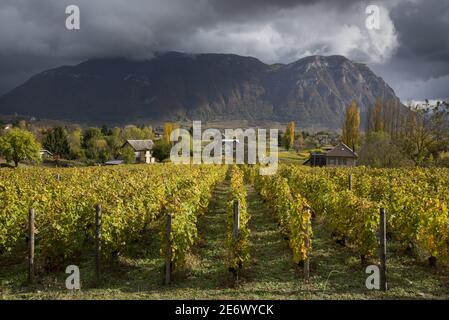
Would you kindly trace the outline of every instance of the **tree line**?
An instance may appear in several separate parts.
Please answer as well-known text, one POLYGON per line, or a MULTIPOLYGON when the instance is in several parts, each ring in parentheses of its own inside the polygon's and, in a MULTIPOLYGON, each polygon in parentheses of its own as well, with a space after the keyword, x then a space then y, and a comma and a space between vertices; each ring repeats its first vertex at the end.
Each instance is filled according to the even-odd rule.
POLYGON ((347 106, 342 131, 342 141, 353 149, 359 150, 359 163, 375 167, 424 166, 449 166, 449 103, 443 101, 432 105, 427 101, 423 104, 404 106, 398 102, 383 102, 379 98, 366 114, 366 128, 363 135, 360 129, 360 110, 355 102, 347 106))
MULTIPOLYGON (((340 140, 359 154, 359 164, 375 167, 424 166, 449 166, 449 103, 443 101, 432 105, 426 100, 424 104, 405 106, 396 101, 383 101, 379 99, 366 111, 365 130, 361 131, 361 113, 357 103, 353 102, 346 108, 342 124, 340 140)), ((126 140, 133 139, 137 140, 152 139, 155 143, 151 154, 160 162, 169 157, 171 148, 170 134, 178 125, 174 123, 165 122, 161 139, 156 139, 152 126, 141 126, 129 125, 122 128, 118 127, 110 128, 106 126, 83 129, 78 127, 39 128, 22 120, 16 123, 14 128, 0 133, 0 155, 17 167, 20 161, 27 160, 36 162, 40 160, 40 152, 42 148, 51 152, 55 159, 64 159, 80 161, 86 164, 103 163, 112 159, 122 159, 127 163, 135 162, 135 153, 131 147, 123 147, 126 140)), ((284 133, 280 133, 279 142, 286 150, 294 149, 300 152, 310 140, 317 145, 315 137, 308 132, 296 130, 296 123, 292 121, 287 124, 284 133)), ((326 133, 331 137, 330 143, 336 143, 332 134, 326 133)))
MULTIPOLYGON (((444 101, 437 102, 435 105, 431 105, 428 100, 418 106, 410 104, 406 106, 397 101, 383 101, 378 98, 374 105, 367 109, 365 119, 362 119, 360 109, 356 102, 353 102, 346 107, 342 123, 341 132, 339 139, 359 155, 359 164, 375 167, 426 166, 449 166, 449 103, 444 101), (361 126, 362 120, 365 120, 364 131, 361 126)), ((280 136, 280 145, 287 150, 294 149, 299 152, 312 143, 312 150, 321 146, 317 141, 316 137, 322 135, 329 136, 328 143, 335 144, 335 140, 331 133, 325 132, 313 134, 295 129, 296 125, 293 121, 287 124, 285 130, 280 136)))
POLYGON ((155 134, 151 126, 142 126, 128 125, 122 128, 118 127, 110 128, 106 126, 83 129, 77 126, 73 127, 38 128, 21 120, 12 128, 0 133, 0 155, 17 167, 20 161, 39 162, 41 159, 40 153, 43 148, 52 153, 54 160, 72 160, 90 165, 105 162, 112 159, 123 159, 125 163, 131 163, 135 161, 135 152, 130 146, 124 147, 126 140, 144 140, 149 139, 154 140, 154 146, 152 152, 154 157, 161 161, 169 156, 170 148, 169 135, 176 125, 171 123, 165 123, 162 139, 155 140, 155 134))

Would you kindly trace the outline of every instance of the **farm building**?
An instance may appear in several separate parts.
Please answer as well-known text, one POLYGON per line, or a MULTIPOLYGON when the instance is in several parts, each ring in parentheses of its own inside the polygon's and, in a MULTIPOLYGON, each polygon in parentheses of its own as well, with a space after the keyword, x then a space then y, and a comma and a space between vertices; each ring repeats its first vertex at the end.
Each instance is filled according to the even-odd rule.
POLYGON ((52 159, 54 155, 49 151, 45 149, 41 149, 43 150, 40 150, 39 155, 40 153, 40 157, 43 161, 44 160, 52 159))
POLYGON ((147 163, 147 164, 156 162, 154 157, 152 157, 152 152, 153 146, 154 144, 152 140, 148 139, 149 140, 127 140, 123 146, 124 147, 129 146, 134 150, 136 159, 136 163, 147 163))
POLYGON ((326 152, 319 152, 311 153, 309 158, 304 163, 304 165, 317 166, 355 166, 357 161, 358 156, 353 150, 343 143, 339 143, 339 144, 330 150, 326 152))

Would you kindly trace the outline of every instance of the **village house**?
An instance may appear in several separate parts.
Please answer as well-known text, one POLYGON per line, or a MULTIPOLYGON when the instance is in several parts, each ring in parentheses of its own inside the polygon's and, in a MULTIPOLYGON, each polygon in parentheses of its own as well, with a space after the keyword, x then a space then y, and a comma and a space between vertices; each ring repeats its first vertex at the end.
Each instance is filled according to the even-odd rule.
POLYGON ((49 160, 53 159, 54 155, 49 151, 45 149, 41 149, 39 152, 41 160, 49 160))
POLYGON ((317 166, 324 166, 337 167, 341 166, 345 167, 356 166, 358 156, 353 150, 343 143, 339 143, 338 145, 326 152, 317 152, 311 153, 309 158, 304 163, 304 165, 317 166))
POLYGON ((135 154, 135 159, 136 163, 146 163, 148 164, 156 162, 154 157, 152 157, 152 152, 153 146, 154 144, 152 140, 148 139, 149 140, 127 140, 123 146, 124 147, 129 146, 134 150, 135 154))
POLYGON ((6 131, 12 129, 13 128, 13 124, 7 124, 3 126, 2 130, 6 131))

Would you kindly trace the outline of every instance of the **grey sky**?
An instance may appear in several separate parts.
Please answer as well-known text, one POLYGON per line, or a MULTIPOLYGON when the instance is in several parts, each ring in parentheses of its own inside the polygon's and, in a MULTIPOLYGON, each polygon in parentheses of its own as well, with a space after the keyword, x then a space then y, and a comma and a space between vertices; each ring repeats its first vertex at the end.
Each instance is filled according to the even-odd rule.
POLYGON ((220 52, 254 56, 267 63, 287 63, 312 54, 330 55, 341 54, 353 60, 366 63, 392 86, 401 99, 449 98, 449 0, 420 0, 360 1, 340 0, 336 1, 252 0, 34 0, 1 0, 0 5, 0 94, 5 92, 20 84, 35 73, 64 64, 74 64, 90 58, 112 56, 124 56, 136 58, 149 58, 153 51, 174 50, 188 52, 220 52), (79 5, 81 12, 81 31, 67 31, 65 27, 65 7, 70 4, 79 5), (371 3, 381 7, 381 29, 377 31, 365 29, 365 7, 371 3))

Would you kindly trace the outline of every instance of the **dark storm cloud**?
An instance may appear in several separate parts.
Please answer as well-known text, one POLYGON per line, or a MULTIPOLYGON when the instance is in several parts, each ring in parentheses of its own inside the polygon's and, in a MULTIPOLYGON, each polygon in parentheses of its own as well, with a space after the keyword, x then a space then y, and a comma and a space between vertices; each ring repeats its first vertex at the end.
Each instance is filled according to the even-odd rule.
POLYGON ((395 89, 404 99, 449 98, 449 1, 441 1, 432 0, 428 1, 403 1, 394 6, 389 12, 399 36, 398 40, 400 45, 387 64, 373 66, 374 70, 383 75, 386 80, 395 85, 395 89))
POLYGON ((449 53, 449 1, 426 1, 415 3, 403 3, 398 5, 391 11, 391 15, 395 22, 395 26, 401 33, 401 46, 396 54, 397 58, 412 59, 416 58, 431 61, 448 61, 449 53))
POLYGON ((153 0, 1 0, 0 5, 0 94, 19 84, 38 71, 64 64, 73 64, 89 58, 111 56, 125 56, 137 58, 149 58, 153 51, 172 50, 191 52, 223 52, 254 56, 267 63, 282 62, 287 63, 311 54, 342 54, 358 61, 366 62, 380 75, 384 77, 402 98, 414 97, 422 99, 424 94, 430 97, 446 92, 444 87, 449 79, 449 36, 449 19, 448 0, 401 0, 368 2, 344 0, 333 1, 291 0, 153 0), (368 32, 364 26, 366 16, 364 10, 367 4, 377 4, 382 8, 381 23, 382 29, 378 32, 368 32), (71 4, 79 5, 81 12, 81 30, 73 32, 65 29, 65 7, 71 4))
POLYGON ((361 1, 347 0, 335 0, 331 1, 325 0, 254 0, 229 0, 225 1, 221 0, 211 0, 210 3, 217 11, 229 15, 235 15, 241 13, 253 13, 258 11, 262 11, 293 8, 302 5, 302 6, 313 5, 320 3, 325 3, 330 8, 334 8, 351 5, 361 1))

